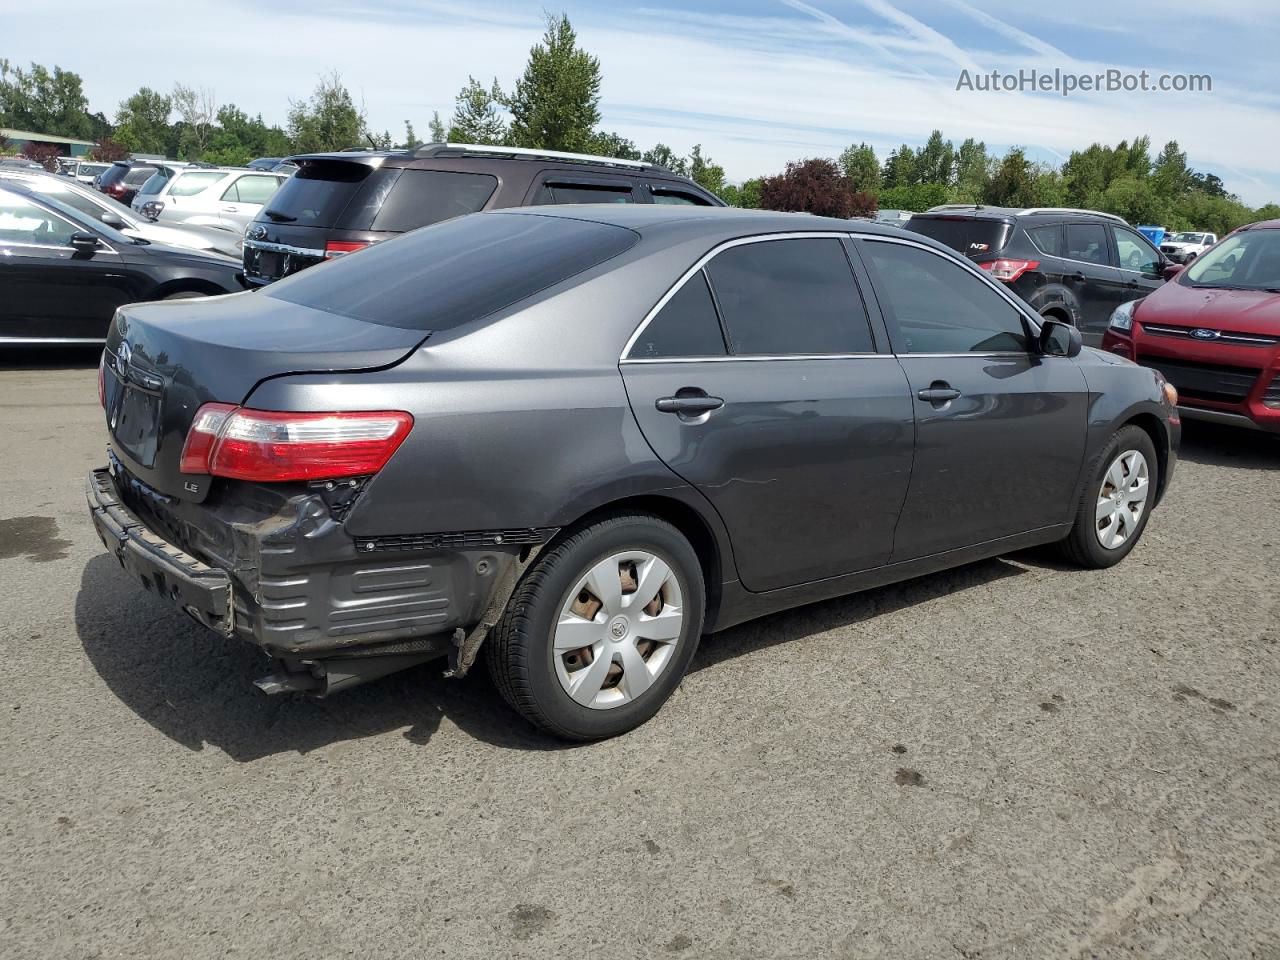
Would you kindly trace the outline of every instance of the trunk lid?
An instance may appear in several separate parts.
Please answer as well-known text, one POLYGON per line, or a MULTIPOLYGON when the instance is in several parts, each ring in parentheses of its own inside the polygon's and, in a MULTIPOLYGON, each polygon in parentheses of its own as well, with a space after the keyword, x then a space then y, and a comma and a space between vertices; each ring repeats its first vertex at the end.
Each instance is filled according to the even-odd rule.
POLYGON ((296 373, 351 372, 391 366, 406 357, 429 335, 422 331, 375 324, 252 293, 245 293, 205 299, 130 305, 119 309, 109 333, 104 356, 104 395, 111 450, 125 468, 161 494, 196 501, 204 500, 210 485, 208 477, 182 474, 179 469, 180 454, 194 415, 203 403, 214 402, 240 404, 263 379, 296 373))
POLYGON ((983 260, 995 258, 1005 246, 1012 234, 1012 225, 1005 221, 991 218, 949 214, 945 215, 915 214, 905 224, 909 231, 922 234, 943 243, 972 260, 983 260))

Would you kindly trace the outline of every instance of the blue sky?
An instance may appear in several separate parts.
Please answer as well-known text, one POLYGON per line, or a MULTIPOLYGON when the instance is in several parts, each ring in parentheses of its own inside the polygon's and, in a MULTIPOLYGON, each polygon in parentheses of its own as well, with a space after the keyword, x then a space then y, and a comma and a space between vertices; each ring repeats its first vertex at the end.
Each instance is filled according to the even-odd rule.
MULTIPOLYGON (((1168 139, 1178 139, 1194 167, 1217 173, 1251 205, 1280 199, 1280 97, 1274 0, 1235 0, 1227 5, 1185 0, 1000 5, 957 0, 754 0, 744 3, 698 3, 685 0, 626 9, 606 2, 565 2, 583 45, 603 61, 603 125, 647 147, 660 140, 683 152, 698 143, 737 180, 777 170, 790 158, 836 155, 848 143, 868 140, 882 157, 898 143, 920 144, 935 127, 956 141, 972 135, 998 150, 1018 143, 1039 159, 1060 161, 1073 147, 1149 134, 1155 151, 1168 139), (1109 69, 1212 75, 1213 92, 1048 94, 955 91, 963 68, 1012 72, 1026 68, 1094 73, 1109 69)), ((510 87, 541 31, 541 4, 495 0, 357 0, 187 1, 146 8, 129 43, 102 37, 109 25, 85 8, 52 8, 22 0, 0 0, 0 57, 59 64, 83 75, 92 107, 113 115, 118 101, 144 84, 166 91, 176 81, 214 88, 218 98, 282 123, 291 98, 305 97, 319 73, 336 68, 366 108, 371 125, 399 136, 408 118, 423 136, 433 109, 447 116, 469 73, 510 87)))

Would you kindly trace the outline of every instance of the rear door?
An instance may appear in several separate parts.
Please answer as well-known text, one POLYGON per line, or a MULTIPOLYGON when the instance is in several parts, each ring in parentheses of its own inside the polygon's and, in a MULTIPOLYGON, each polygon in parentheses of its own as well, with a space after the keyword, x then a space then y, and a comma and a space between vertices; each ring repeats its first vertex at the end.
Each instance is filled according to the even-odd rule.
POLYGON ((1063 283, 1072 293, 1080 309, 1082 335, 1086 343, 1096 346, 1100 344, 1114 308, 1125 299, 1126 282, 1114 264, 1107 227, 1100 221, 1066 223, 1064 230, 1065 242, 1063 283))
POLYGON ((765 591, 878 566, 890 558, 894 529, 910 475, 913 446, 912 405, 903 371, 874 331, 843 240, 835 235, 795 235, 735 241, 710 255, 666 296, 631 341, 620 365, 634 414, 652 449, 675 472, 705 495, 729 529, 741 582, 751 591, 765 591))
POLYGON ((1029 345, 1030 326, 1012 300, 987 279, 933 249, 896 239, 864 237, 856 243, 873 278, 875 293, 900 362, 909 381, 915 419, 916 451, 911 480, 894 540, 893 561, 911 560, 1064 522, 1070 515, 1084 447, 1088 393, 1084 378, 1074 360, 1034 354, 1029 345))

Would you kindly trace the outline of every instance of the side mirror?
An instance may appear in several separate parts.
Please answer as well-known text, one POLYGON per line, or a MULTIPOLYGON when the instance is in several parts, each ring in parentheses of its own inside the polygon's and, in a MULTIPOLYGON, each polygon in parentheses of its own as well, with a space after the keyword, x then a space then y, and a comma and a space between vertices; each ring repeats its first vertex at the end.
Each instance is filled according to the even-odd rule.
POLYGON ((72 234, 69 243, 74 249, 78 253, 91 253, 95 252, 99 249, 100 243, 98 237, 91 233, 85 232, 79 232, 72 234))
POLYGON ((1041 322, 1041 328, 1038 342, 1039 352, 1046 356, 1074 357, 1080 354, 1082 347, 1082 338, 1078 329, 1061 321, 1045 318, 1041 322))
POLYGON ((1174 278, 1185 269, 1185 265, 1171 262, 1165 264, 1162 273, 1163 277, 1166 281, 1174 278))
POLYGON ((103 223, 116 229, 124 228, 126 225, 123 219, 117 214, 111 211, 106 211, 101 214, 100 219, 103 223))

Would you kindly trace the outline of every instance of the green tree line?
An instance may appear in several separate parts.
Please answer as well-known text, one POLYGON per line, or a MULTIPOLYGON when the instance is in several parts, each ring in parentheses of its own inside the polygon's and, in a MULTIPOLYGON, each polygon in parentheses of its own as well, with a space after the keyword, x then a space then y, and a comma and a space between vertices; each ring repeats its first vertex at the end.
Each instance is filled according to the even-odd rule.
MULTIPOLYGON (((434 112, 427 125, 430 142, 461 142, 580 152, 648 162, 688 176, 732 205, 856 216, 882 209, 923 210, 946 202, 1006 206, 1076 206, 1116 213, 1131 222, 1224 233, 1245 222, 1280 216, 1274 203, 1253 210, 1227 191, 1216 175, 1191 169, 1178 143, 1171 141, 1153 158, 1146 135, 1111 146, 1096 143, 1072 153, 1061 166, 1029 160, 1024 148, 1014 146, 998 156, 972 137, 957 144, 935 129, 920 148, 903 143, 881 160, 867 143, 852 144, 836 158, 807 158, 788 163, 783 172, 734 184, 698 144, 686 156, 659 142, 648 149, 600 126, 601 61, 581 47, 568 17, 547 14, 544 35, 530 50, 524 69, 510 90, 469 77, 456 96, 450 117, 434 112)), ((33 63, 28 70, 0 58, 0 125, 96 141, 95 157, 108 160, 139 153, 241 165, 256 157, 360 147, 387 148, 420 146, 412 121, 406 119, 402 137, 369 129, 364 103, 356 103, 337 70, 320 77, 309 97, 291 102, 285 126, 273 125, 233 104, 218 104, 213 91, 177 84, 167 93, 144 86, 120 103, 113 119, 91 112, 78 74, 33 63)))

